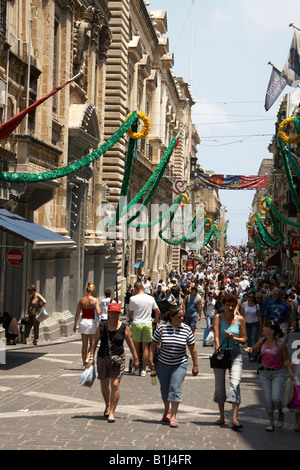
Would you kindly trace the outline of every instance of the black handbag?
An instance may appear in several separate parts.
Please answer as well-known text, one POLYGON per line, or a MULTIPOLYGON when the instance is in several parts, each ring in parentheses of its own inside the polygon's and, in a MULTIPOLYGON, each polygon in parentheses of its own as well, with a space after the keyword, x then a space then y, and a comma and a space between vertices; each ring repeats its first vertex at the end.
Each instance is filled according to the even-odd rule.
POLYGON ((225 350, 221 350, 221 347, 226 339, 225 337, 225 339, 220 346, 210 358, 210 364, 211 368, 224 369, 230 369, 232 365, 232 360, 229 348, 228 349, 229 341, 227 338, 227 347, 225 350))
POLYGON ((21 319, 21 324, 25 326, 26 325, 31 323, 31 320, 29 316, 25 316, 25 317, 21 319))

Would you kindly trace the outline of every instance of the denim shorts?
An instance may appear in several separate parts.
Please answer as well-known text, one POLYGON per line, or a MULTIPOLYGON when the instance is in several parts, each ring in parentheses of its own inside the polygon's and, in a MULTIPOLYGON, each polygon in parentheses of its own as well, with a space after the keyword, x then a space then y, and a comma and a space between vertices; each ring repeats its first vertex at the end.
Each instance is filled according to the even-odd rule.
POLYGON ((197 328, 197 326, 198 316, 195 316, 191 317, 185 317, 185 324, 187 324, 192 330, 197 328))
POLYGON ((178 365, 170 366, 172 365, 167 365, 158 360, 156 366, 156 370, 160 385, 162 400, 168 402, 181 402, 181 396, 182 386, 187 370, 188 362, 186 361, 178 365))

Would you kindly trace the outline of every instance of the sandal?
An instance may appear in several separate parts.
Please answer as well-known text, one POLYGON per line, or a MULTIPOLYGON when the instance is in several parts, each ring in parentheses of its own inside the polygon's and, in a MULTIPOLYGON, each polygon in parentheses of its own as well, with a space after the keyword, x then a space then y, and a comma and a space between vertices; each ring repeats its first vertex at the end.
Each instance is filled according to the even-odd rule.
POLYGON ((162 418, 162 422, 166 422, 169 423, 170 419, 170 414, 168 413, 164 413, 162 418))
POLYGON ((171 417, 170 422, 170 427, 175 428, 177 428, 179 423, 178 424, 178 420, 176 419, 172 419, 171 417))
POLYGON ((219 419, 213 423, 216 425, 221 425, 225 424, 225 418, 224 420, 220 418, 221 419, 219 419))

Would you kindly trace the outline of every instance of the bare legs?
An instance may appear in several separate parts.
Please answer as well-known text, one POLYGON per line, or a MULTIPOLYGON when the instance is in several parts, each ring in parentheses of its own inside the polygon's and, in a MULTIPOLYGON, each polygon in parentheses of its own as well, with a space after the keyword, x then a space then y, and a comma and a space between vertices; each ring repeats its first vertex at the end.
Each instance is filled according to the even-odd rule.
POLYGON ((85 366, 90 354, 90 351, 94 351, 95 335, 91 335, 83 334, 81 335, 82 343, 82 347, 81 351, 82 355, 83 366, 85 366))
POLYGON ((105 403, 105 413, 108 413, 108 421, 114 420, 115 411, 120 397, 120 379, 113 379, 107 378, 100 381, 101 388, 101 392, 105 403))

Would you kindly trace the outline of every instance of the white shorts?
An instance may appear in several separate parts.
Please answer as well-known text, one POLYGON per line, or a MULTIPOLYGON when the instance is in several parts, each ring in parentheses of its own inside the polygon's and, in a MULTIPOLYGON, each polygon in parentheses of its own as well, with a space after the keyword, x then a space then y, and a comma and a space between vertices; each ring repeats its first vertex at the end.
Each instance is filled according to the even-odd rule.
POLYGON ((95 334, 98 326, 98 324, 95 320, 91 319, 81 319, 79 326, 78 332, 81 334, 91 335, 95 334))

